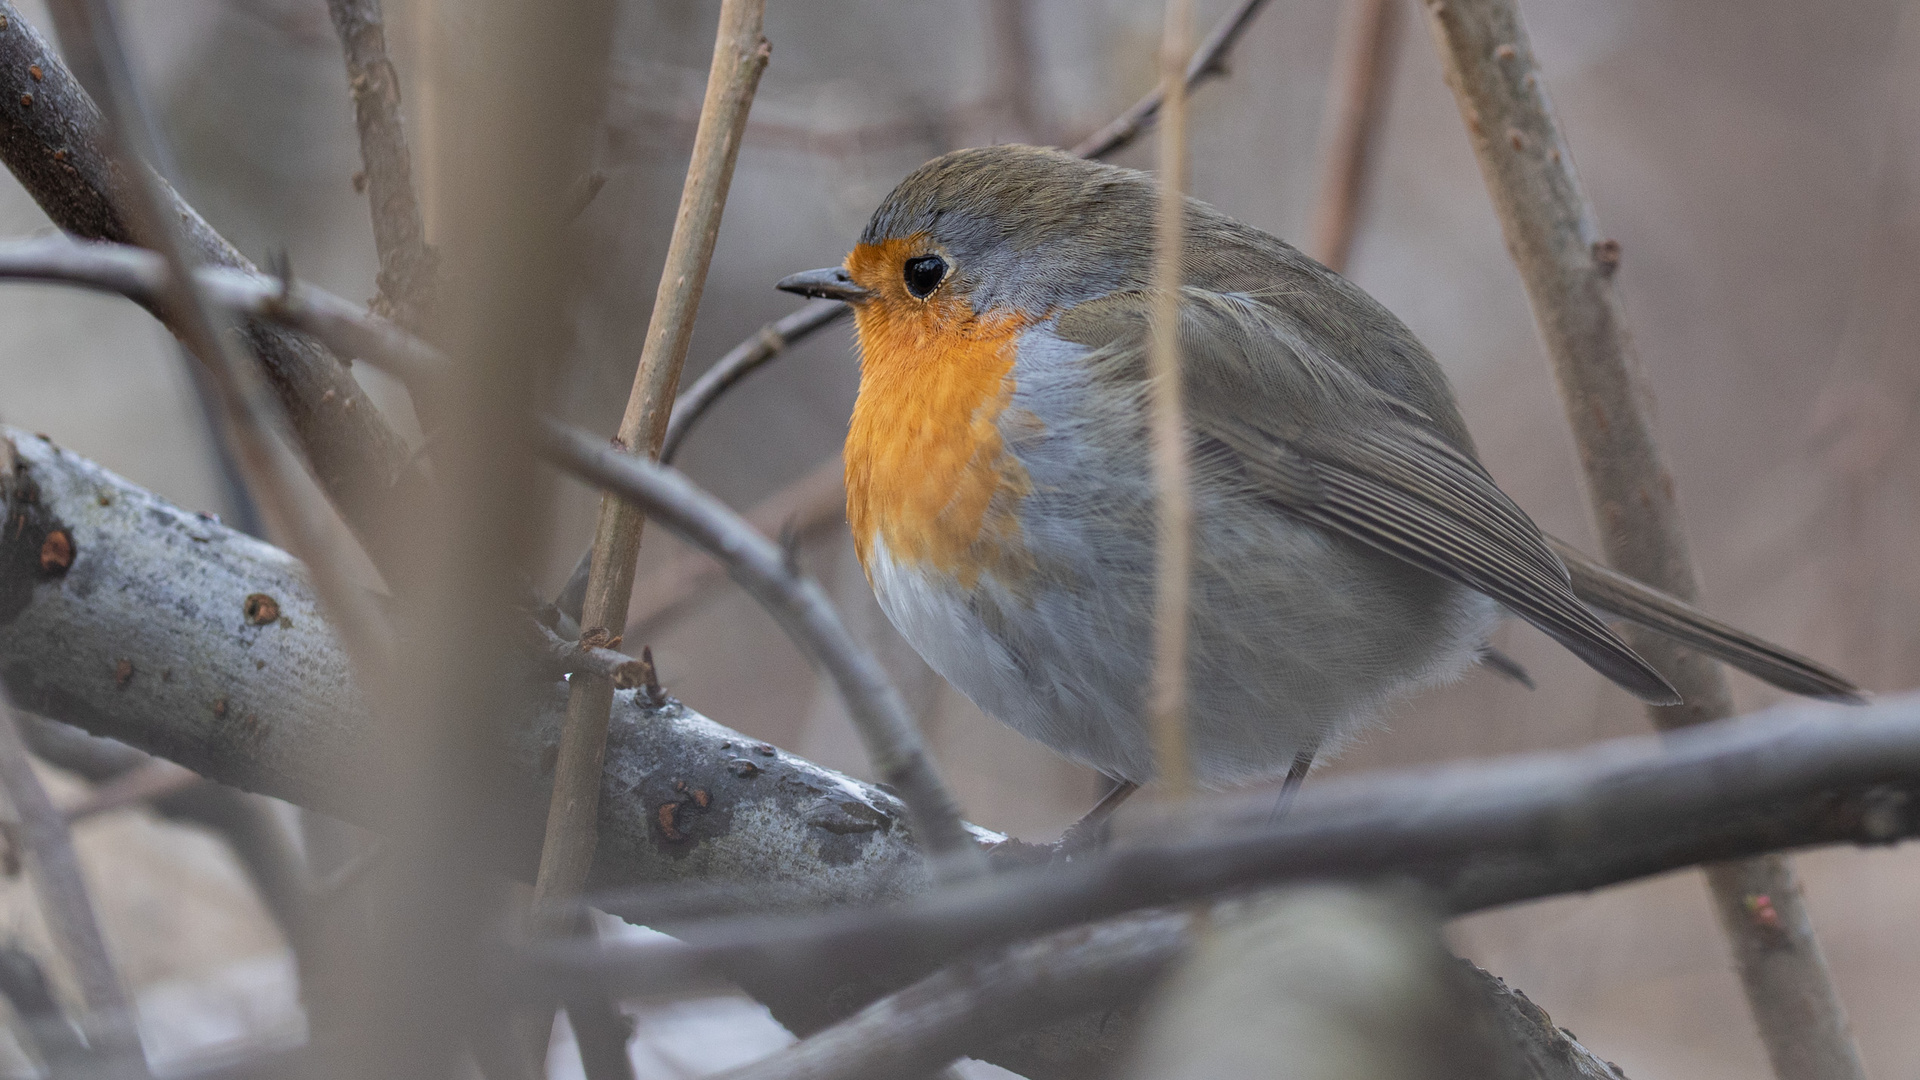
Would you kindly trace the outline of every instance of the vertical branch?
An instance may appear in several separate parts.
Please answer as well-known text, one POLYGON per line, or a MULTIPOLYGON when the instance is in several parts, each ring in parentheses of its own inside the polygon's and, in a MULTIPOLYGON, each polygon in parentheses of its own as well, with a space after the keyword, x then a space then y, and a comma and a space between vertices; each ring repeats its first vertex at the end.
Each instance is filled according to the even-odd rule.
POLYGON ((54 806, 33 770, 13 707, 0 688, 0 781, 20 820, 22 840, 29 855, 43 912, 56 943, 73 971, 88 1012, 84 1028, 97 1048, 144 1066, 131 1005, 100 932, 64 815, 54 806))
MULTIPOLYGON (((724 0, 708 82, 692 155, 631 394, 615 440, 622 449, 657 458, 664 437, 750 106, 770 50, 762 32, 765 0, 724 0)), ((596 818, 613 686, 605 677, 575 675, 555 770, 554 787, 536 886, 536 904, 547 908, 576 894, 588 877, 596 841, 596 818)), ((629 503, 608 495, 601 503, 581 619, 582 632, 610 634, 625 623, 645 515, 629 503)))
POLYGON ((377 311, 411 328, 420 325, 421 305, 430 301, 432 254, 427 244, 422 210, 413 185, 411 160, 402 123, 400 81, 387 52, 380 0, 328 0, 330 15, 344 49, 379 262, 377 311))
MULTIPOLYGON (((1524 282, 1575 437, 1599 534, 1613 568, 1687 601, 1698 596, 1698 584, 1671 476, 1651 430, 1651 391, 1631 343, 1622 307, 1611 283, 1620 261, 1619 245, 1601 233, 1554 114, 1513 0, 1428 0, 1429 23, 1449 84, 1457 99, 1507 242, 1524 282)), ((1719 918, 1733 945, 1750 1006, 1777 1075, 1784 1080, 1855 1080, 1863 1071, 1792 870, 1783 858, 1767 857, 1708 869, 1719 918)), ((1649 710, 1653 723, 1663 731, 1729 716, 1732 702, 1723 672, 1710 661, 1660 636, 1639 631, 1630 637, 1635 648, 1665 674, 1687 704, 1649 710)))
POLYGON ((1158 511, 1155 574, 1154 649, 1149 696, 1150 721, 1158 772, 1173 799, 1185 798, 1191 782, 1186 712, 1192 508, 1188 480, 1188 452, 1181 379, 1180 300, 1184 238, 1184 178, 1186 158, 1186 69, 1190 47, 1191 0, 1167 0, 1161 54, 1163 97, 1159 138, 1160 195, 1153 280, 1155 290, 1151 348, 1151 437, 1153 473, 1158 511))
POLYGON ((1349 259, 1377 133, 1384 113, 1394 67, 1393 59, 1401 13, 1401 0, 1345 0, 1322 127, 1319 176, 1314 215, 1310 229, 1310 254, 1331 269, 1343 272, 1349 259))

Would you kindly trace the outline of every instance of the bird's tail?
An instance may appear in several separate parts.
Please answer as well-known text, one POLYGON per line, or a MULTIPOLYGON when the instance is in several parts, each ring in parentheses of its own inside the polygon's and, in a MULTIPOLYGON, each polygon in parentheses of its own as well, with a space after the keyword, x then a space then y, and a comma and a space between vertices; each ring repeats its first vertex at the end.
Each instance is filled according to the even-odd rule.
POLYGON ((1862 690, 1845 677, 1824 665, 1723 623, 1685 602, 1613 570, 1550 536, 1549 543, 1570 571, 1572 591, 1589 606, 1656 631, 1782 689, 1812 698, 1857 704, 1866 700, 1862 690))

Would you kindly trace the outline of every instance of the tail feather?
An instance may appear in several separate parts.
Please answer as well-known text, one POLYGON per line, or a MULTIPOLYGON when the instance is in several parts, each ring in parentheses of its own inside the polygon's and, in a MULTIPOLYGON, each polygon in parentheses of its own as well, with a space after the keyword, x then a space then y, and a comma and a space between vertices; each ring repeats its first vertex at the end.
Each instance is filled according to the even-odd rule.
POLYGON ((1610 569, 1551 536, 1548 541, 1570 571, 1572 591, 1587 605, 1653 630, 1782 689, 1813 698, 1853 704, 1865 703, 1865 693, 1846 677, 1828 667, 1721 622, 1685 602, 1610 569))

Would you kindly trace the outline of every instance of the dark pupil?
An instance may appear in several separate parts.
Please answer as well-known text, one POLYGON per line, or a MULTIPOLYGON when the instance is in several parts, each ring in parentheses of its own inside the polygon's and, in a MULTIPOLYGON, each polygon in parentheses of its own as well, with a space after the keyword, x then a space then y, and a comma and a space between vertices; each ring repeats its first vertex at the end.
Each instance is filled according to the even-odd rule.
POLYGON ((938 256, 929 255, 909 259, 904 265, 904 277, 907 288, 915 297, 924 299, 938 287, 947 272, 947 264, 938 256))

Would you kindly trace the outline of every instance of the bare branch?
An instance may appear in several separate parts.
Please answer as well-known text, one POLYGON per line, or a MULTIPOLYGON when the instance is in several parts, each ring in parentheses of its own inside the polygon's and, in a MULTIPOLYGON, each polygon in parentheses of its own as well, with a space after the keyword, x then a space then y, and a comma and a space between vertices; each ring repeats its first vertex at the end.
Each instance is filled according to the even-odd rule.
MULTIPOLYGON (((1653 396, 1630 339, 1625 314, 1611 283, 1620 261, 1619 245, 1602 234, 1552 109, 1514 0, 1428 0, 1429 27, 1546 346, 1579 451, 1597 530, 1612 568, 1689 603, 1699 595, 1698 582, 1670 472, 1654 437, 1647 407, 1653 396)), ((1723 928, 1733 944, 1747 998, 1776 1073, 1783 1080, 1859 1080, 1864 1071, 1791 868, 1775 857, 1744 866, 1714 867, 1708 874, 1723 928), (1751 917, 1752 906, 1764 900, 1778 916, 1764 923, 1751 917)), ((1655 727, 1668 730, 1730 716, 1733 704, 1724 673, 1705 657, 1652 633, 1639 632, 1630 641, 1680 691, 1684 706, 1648 710, 1655 727)))
MULTIPOLYGON (((0 669, 16 674, 11 688, 23 707, 163 756, 225 785, 276 796, 378 831, 404 834, 405 794, 387 784, 396 733, 372 715, 298 562, 211 519, 180 510, 101 468, 21 431, 0 429, 15 451, 12 473, 0 474, 8 515, 0 537, 0 669), (57 531, 73 546, 70 566, 43 567, 40 554, 57 531), (280 618, 260 624, 245 617, 249 596, 271 596, 280 618)), ((712 885, 711 911, 742 903, 794 908, 895 899, 926 888, 926 870, 901 801, 873 786, 811 765, 672 703, 648 709, 635 692, 620 692, 602 791, 601 840, 593 880, 600 889, 694 881, 712 885)), ((531 878, 565 687, 547 677, 551 662, 535 659, 507 736, 513 771, 498 797, 515 826, 490 839, 493 865, 531 878)))
MULTIPOLYGON (((341 355, 367 360, 403 381, 420 398, 431 398, 452 369, 441 354, 382 317, 368 314, 361 306, 300 281, 275 280, 248 269, 204 265, 195 272, 203 296, 234 315, 273 322, 313 336, 341 355)), ((0 242, 0 278, 66 283, 122 295, 150 309, 158 307, 169 277, 164 260, 157 254, 131 245, 75 241, 61 235, 0 242)))
POLYGON ((913 813, 915 827, 937 864, 970 861, 983 866, 973 837, 961 821, 954 800, 936 773, 923 741, 898 692, 876 660, 852 638, 818 584, 792 572, 778 546, 754 530, 725 505, 695 487, 676 471, 603 447, 590 436, 549 424, 544 431, 543 452, 557 464, 634 504, 663 525, 721 558, 734 576, 826 670, 841 691, 878 776, 897 791, 913 813))
MULTIPOLYGON (((1267 0, 1241 0, 1216 25, 1195 51, 1187 68, 1183 88, 1188 91, 1211 77, 1224 74, 1227 56, 1267 0)), ((1153 90, 1108 124, 1073 147, 1069 152, 1084 158, 1102 158, 1130 144, 1154 121, 1164 102, 1164 83, 1153 90)))
POLYGON ((84 1024, 94 1047, 116 1058, 116 1066, 144 1074, 145 1068, 131 1003, 103 939, 72 842, 65 816, 54 806, 33 770, 11 703, 0 688, 0 783, 19 818, 22 842, 28 853, 43 915, 75 977, 88 1012, 84 1024))
POLYGON ((380 270, 377 276, 380 298, 375 309, 410 328, 422 325, 423 306, 430 305, 435 257, 427 244, 422 212, 412 179, 412 165, 402 121, 400 81, 387 52, 380 0, 328 0, 329 13, 344 49, 349 87, 353 101, 380 270))
POLYGON ((686 436, 718 399, 736 384, 785 351, 789 345, 850 314, 850 307, 838 301, 816 300, 794 312, 764 326, 752 337, 738 345, 718 360, 691 386, 682 391, 675 400, 659 457, 662 463, 671 463, 686 436))
POLYGON ((1332 270, 1344 271, 1350 256, 1373 149, 1384 114, 1394 67, 1393 60, 1401 16, 1402 0, 1345 0, 1322 128, 1319 181, 1311 226, 1309 253, 1332 270))
MULTIPOLYGON (((783 488, 746 511, 745 520, 764 536, 775 537, 785 534, 800 542, 845 528, 844 466, 838 454, 828 457, 799 480, 783 488)), ((690 608, 712 588, 728 580, 724 567, 703 551, 680 552, 636 582, 634 604, 624 636, 630 640, 642 642, 690 608)))
MULTIPOLYGON (((380 566, 391 569, 408 551, 394 507, 419 504, 430 482, 399 435, 390 428, 345 367, 306 338, 251 321, 241 331, 282 404, 314 476, 380 566)), ((100 113, 60 59, 9 0, 0 0, 0 158, 57 225, 81 237, 126 242, 132 239, 122 207, 129 197, 129 177, 110 163, 100 113)), ((178 221, 188 246, 207 264, 253 272, 255 268, 176 195, 165 187, 169 220, 178 221)))
MULTIPOLYGON (((615 441, 622 449, 658 458, 710 263, 748 112, 770 52, 761 30, 766 0, 723 0, 701 119, 632 389, 615 441)), ((596 807, 613 686, 608 680, 586 673, 572 681, 567 726, 562 740, 535 898, 536 907, 548 907, 577 895, 588 874, 594 854, 596 807)), ((625 625, 645 516, 635 504, 606 496, 600 506, 580 620, 583 633, 625 625)))
POLYGON ((731 1080, 919 1080, 961 1056, 983 1052, 1015 1034, 1087 1012, 1137 1004, 1189 944, 1195 917, 1189 913, 1147 912, 1022 943, 950 966, 869 1005, 848 1019, 764 1059, 723 1075, 731 1080))
MULTIPOLYGON (((799 1027, 851 967, 871 989, 876 965, 911 983, 951 957, 1098 914, 1074 896, 1202 894, 1234 881, 1411 874, 1431 884, 1452 912, 1606 884, 1706 859, 1816 843, 1891 842, 1920 826, 1920 701, 1896 700, 1843 714, 1812 706, 1659 744, 1647 740, 1448 769, 1335 778, 1305 789, 1278 835, 1252 834, 1215 820, 1204 844, 1174 838, 1143 856, 1114 851, 1094 881, 1075 874, 1008 877, 986 900, 1015 922, 978 921, 980 897, 953 891, 902 908, 851 910, 820 924, 756 924, 725 969, 799 1027), (1033 908, 1029 893, 1061 906, 1033 908)), ((269 792, 381 830, 401 808, 378 785, 341 785, 332 778, 382 773, 391 735, 365 711, 297 563, 212 521, 175 510, 109 474, 24 433, 6 432, 18 449, 0 547, 0 668, 24 674, 13 688, 29 706, 166 755, 222 783, 269 792), (273 595, 285 621, 256 627, 236 618, 253 592, 273 595), (75 556, 66 570, 41 565, 54 531, 66 533, 75 556)), ((621 693, 603 789, 597 880, 604 887, 699 881, 702 917, 745 903, 792 909, 904 899, 929 887, 900 803, 877 789, 810 765, 670 704, 654 710, 621 693)), ((541 759, 552 751, 565 692, 549 684, 526 699, 527 727, 511 735, 514 769, 500 799, 534 821, 543 802, 541 759)), ((648 955, 647 992, 710 978, 705 958, 687 969, 684 955, 648 955)), ((530 829, 498 833, 490 857, 524 875, 538 840, 530 829)), ((1044 1076, 1032 1042, 988 1056, 1044 1076)), ((1073 1027, 1067 1046, 1101 1043, 1112 1031, 1100 1024, 1073 1027)), ((717 923, 684 931, 696 942, 734 934, 737 927, 717 923)), ((1269 805, 1260 798, 1235 820, 1263 822, 1269 805)))

